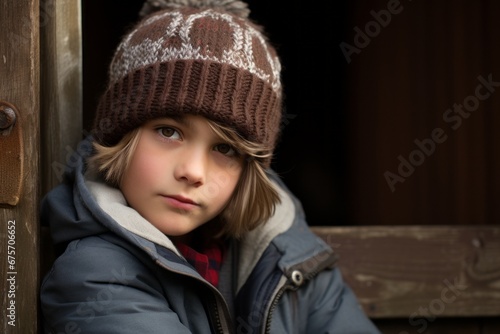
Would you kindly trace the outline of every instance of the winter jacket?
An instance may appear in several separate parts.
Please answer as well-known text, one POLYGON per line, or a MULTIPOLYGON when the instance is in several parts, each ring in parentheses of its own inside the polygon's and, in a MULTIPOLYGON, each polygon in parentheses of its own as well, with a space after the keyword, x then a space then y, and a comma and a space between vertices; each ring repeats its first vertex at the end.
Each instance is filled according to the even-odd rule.
POLYGON ((43 224, 49 224, 53 241, 61 253, 42 282, 40 298, 45 333, 264 333, 309 333, 370 334, 379 332, 363 312, 350 288, 343 281, 339 269, 335 267, 336 255, 326 244, 309 230, 300 204, 279 179, 274 178, 280 189, 281 203, 270 220, 238 241, 233 241, 224 262, 218 289, 204 280, 186 261, 168 238, 127 205, 122 193, 85 173, 85 159, 90 153, 89 138, 72 160, 73 167, 66 176, 65 181, 48 193, 43 199, 41 215, 43 224))

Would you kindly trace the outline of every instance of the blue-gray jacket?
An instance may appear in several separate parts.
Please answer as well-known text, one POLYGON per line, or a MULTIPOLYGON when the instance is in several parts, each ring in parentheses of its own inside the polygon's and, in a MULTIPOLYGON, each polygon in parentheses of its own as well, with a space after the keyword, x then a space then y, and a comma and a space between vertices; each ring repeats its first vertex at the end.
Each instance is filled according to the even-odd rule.
POLYGON ((45 333, 275 333, 309 333, 370 334, 379 332, 364 314, 352 292, 342 279, 339 270, 335 268, 336 256, 332 250, 309 230, 299 202, 278 179, 282 202, 271 219, 259 228, 247 234, 242 240, 233 242, 222 268, 218 289, 203 279, 182 257, 169 239, 127 205, 120 191, 86 175, 84 161, 89 152, 88 145, 80 145, 80 155, 72 158, 73 167, 63 183, 49 192, 42 202, 42 223, 49 224, 54 242, 62 251, 41 285, 41 303, 45 333))

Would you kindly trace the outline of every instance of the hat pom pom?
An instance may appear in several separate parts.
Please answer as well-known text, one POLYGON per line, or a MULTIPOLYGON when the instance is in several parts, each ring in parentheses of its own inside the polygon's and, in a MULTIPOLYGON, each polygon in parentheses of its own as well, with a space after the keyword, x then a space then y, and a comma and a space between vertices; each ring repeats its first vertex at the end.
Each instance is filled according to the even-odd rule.
POLYGON ((167 9, 175 10, 184 7, 188 7, 204 9, 211 8, 219 8, 243 18, 248 18, 250 13, 248 6, 245 2, 236 0, 146 0, 139 14, 142 17, 146 16, 160 10, 167 9))

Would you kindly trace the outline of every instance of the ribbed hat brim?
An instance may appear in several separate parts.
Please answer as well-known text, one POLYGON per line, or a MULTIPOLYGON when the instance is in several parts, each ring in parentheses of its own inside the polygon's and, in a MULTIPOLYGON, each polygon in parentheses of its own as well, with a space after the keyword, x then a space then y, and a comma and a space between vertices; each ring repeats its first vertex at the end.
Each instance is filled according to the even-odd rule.
POLYGON ((101 145, 110 146, 117 144, 124 134, 152 119, 173 116, 181 116, 186 114, 201 115, 218 123, 234 127, 245 139, 262 144, 273 150, 279 130, 281 100, 273 90, 271 86, 246 70, 236 68, 230 65, 203 60, 178 60, 168 62, 157 63, 135 70, 116 82, 111 84, 101 98, 97 111, 96 119, 100 124, 94 124, 94 137, 101 145))

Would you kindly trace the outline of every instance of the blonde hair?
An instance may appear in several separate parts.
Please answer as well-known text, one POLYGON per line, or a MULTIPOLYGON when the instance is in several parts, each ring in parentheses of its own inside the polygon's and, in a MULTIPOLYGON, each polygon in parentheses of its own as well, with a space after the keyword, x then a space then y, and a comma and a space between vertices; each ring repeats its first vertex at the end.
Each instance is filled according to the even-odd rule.
MULTIPOLYGON (((240 179, 229 202, 219 216, 219 229, 214 236, 219 237, 225 236, 239 238, 268 220, 274 213, 276 205, 280 202, 280 197, 264 166, 264 161, 272 156, 272 152, 261 145, 244 139, 232 128, 226 127, 209 120, 209 124, 212 129, 222 140, 235 148, 238 152, 246 157, 240 179)), ((130 163, 140 137, 141 128, 136 128, 124 136, 115 146, 107 147, 94 142, 95 153, 88 160, 88 171, 101 175, 108 184, 118 187, 124 174, 130 163)))

